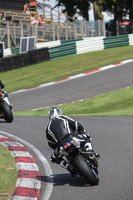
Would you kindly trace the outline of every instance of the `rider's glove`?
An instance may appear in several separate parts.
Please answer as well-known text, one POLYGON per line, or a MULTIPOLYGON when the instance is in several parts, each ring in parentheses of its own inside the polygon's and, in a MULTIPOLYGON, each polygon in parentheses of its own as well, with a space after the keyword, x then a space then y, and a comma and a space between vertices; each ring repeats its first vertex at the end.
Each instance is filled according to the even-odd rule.
POLYGON ((92 147, 91 142, 90 144, 89 142, 85 144, 84 147, 86 150, 88 152, 92 150, 92 147))

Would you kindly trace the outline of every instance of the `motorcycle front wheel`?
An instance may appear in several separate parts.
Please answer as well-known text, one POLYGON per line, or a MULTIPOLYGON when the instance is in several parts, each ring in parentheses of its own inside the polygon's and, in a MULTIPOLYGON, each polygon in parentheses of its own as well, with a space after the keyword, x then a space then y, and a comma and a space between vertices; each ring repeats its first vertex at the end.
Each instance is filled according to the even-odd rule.
POLYGON ((0 114, 1 118, 5 120, 6 122, 11 123, 13 120, 13 116, 11 108, 4 102, 1 104, 0 105, 0 114))
POLYGON ((74 162, 78 171, 80 175, 81 176, 88 181, 90 185, 97 185, 99 182, 99 178, 97 174, 94 169, 89 166, 86 162, 85 158, 81 155, 77 155, 74 159, 74 162))

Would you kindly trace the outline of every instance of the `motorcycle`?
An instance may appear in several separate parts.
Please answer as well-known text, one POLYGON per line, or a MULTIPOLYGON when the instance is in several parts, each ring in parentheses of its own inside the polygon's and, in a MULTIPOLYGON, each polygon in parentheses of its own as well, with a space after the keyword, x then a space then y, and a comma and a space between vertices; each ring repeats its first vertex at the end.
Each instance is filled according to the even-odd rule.
POLYGON ((61 154, 66 161, 68 163, 72 166, 76 173, 76 174, 80 175, 81 178, 86 179, 89 184, 92 185, 96 185, 99 183, 98 170, 98 161, 99 157, 96 157, 96 155, 93 151, 87 152, 86 151, 84 147, 83 142, 80 141, 80 139, 74 138, 70 141, 66 141, 60 151, 61 154))
POLYGON ((5 120, 6 122, 11 123, 13 120, 12 105, 9 100, 8 97, 7 93, 1 89, 0 90, 0 118, 5 120))

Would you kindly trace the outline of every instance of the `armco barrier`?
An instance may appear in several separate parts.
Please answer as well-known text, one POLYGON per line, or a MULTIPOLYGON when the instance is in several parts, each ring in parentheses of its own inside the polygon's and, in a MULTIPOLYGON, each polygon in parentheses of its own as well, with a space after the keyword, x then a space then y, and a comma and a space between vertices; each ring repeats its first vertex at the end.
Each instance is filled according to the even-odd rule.
POLYGON ((103 39, 104 41, 104 47, 105 49, 110 48, 118 47, 125 46, 129 46, 129 40, 128 35, 120 35, 122 36, 118 36, 108 37, 103 39))
MULTIPOLYGON (((59 40, 55 41, 49 42, 44 42, 36 43, 36 49, 40 49, 48 47, 48 48, 53 47, 55 47, 61 45, 61 41, 59 40)), ((20 53, 20 48, 18 47, 16 48, 12 48, 4 49, 4 55, 5 57, 18 54, 20 53)))
POLYGON ((129 45, 133 45, 133 34, 130 34, 128 35, 129 39, 129 45))
POLYGON ((11 48, 6 48, 8 49, 4 49, 4 57, 9 56, 11 56, 12 55, 11 48))
POLYGON ((0 61, 0 72, 2 72, 15 69, 28 66, 29 65, 36 64, 41 62, 48 61, 49 59, 49 53, 48 48, 43 48, 41 49, 40 49, 28 52, 29 53, 20 54, 5 58, 1 58, 0 61))
POLYGON ((93 39, 91 40, 96 39, 94 40, 104 39, 106 37, 104 36, 99 36, 97 37, 86 37, 82 40, 86 40, 91 39, 89 40, 93 39))
POLYGON ((55 47, 61 45, 61 41, 59 40, 55 41, 47 42, 44 42, 36 43, 36 49, 38 49, 46 47, 51 48, 51 47, 55 47))
POLYGON ((81 38, 79 39, 75 39, 65 40, 61 40, 61 45, 67 44, 70 43, 80 41, 84 39, 81 38))
POLYGON ((61 40, 56 41, 37 43, 36 46, 36 50, 32 52, 28 52, 27 54, 19 54, 19 48, 7 49, 4 50, 4 55, 6 56, 10 56, 10 57, 0 59, 0 71, 5 71, 34 64, 48 60, 70 55, 75 54, 80 54, 95 51, 104 50, 102 49, 112 48, 116 47, 133 45, 133 34, 128 34, 130 35, 125 35, 110 37, 104 38, 106 37, 92 37, 81 39, 67 40, 59 41, 61 40), (10 55, 17 54, 19 55, 16 56, 12 56, 10 55), (47 48, 44 48, 44 46, 47 46, 47 48))
POLYGON ((50 59, 53 59, 65 56, 76 54, 76 42, 79 41, 84 40, 82 39, 73 39, 69 40, 63 40, 61 41, 61 45, 56 47, 50 48, 49 47, 50 59))
POLYGON ((15 54, 19 54, 20 52, 20 48, 19 47, 17 48, 11 48, 11 51, 13 55, 15 54))
POLYGON ((52 59, 59 58, 59 57, 71 55, 76 54, 76 45, 75 41, 73 42, 74 41, 70 42, 69 42, 65 44, 61 45, 57 47, 49 48, 50 59, 52 59))
POLYGON ((85 38, 84 40, 76 42, 76 48, 77 54, 80 54, 90 52, 102 50, 104 49, 104 46, 103 37, 100 37, 96 38, 85 38))

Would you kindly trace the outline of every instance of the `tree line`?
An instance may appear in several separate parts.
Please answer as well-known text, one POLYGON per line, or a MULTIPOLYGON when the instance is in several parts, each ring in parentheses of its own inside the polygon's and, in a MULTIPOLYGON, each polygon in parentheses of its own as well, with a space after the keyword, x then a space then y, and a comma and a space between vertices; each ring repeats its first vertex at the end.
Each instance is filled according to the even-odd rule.
MULTIPOLYGON (((123 19, 127 16, 129 16, 129 19, 133 19, 133 0, 56 0, 56 6, 54 7, 58 7, 62 6, 63 7, 63 11, 61 12, 67 12, 68 15, 72 17, 76 14, 83 17, 84 19, 89 20, 89 11, 91 7, 91 4, 93 4, 94 14, 94 20, 103 19, 102 11, 113 14, 114 18, 114 30, 116 26, 116 21, 122 20, 123 19)), ((114 32, 116 32, 115 30, 114 32)))
POLYGON ((125 17, 129 15, 129 19, 133 19, 133 0, 56 0, 56 7, 64 6, 63 7, 63 12, 67 12, 68 15, 72 17, 76 14, 80 15, 81 16, 87 20, 89 20, 89 16, 88 12, 91 6, 91 4, 93 4, 94 10, 94 16, 95 20, 102 19, 103 19, 102 11, 105 11, 110 13, 114 15, 114 19, 121 20, 125 17))

